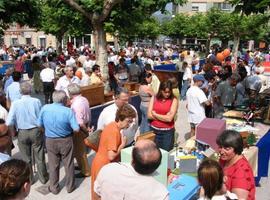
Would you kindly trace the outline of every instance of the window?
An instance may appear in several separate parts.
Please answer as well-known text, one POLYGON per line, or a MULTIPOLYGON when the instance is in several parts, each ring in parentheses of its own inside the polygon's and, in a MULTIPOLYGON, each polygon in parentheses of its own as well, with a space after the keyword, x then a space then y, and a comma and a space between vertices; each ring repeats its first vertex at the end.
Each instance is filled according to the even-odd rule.
POLYGON ((40 38, 40 47, 42 48, 46 48, 46 38, 40 38))
POLYGON ((18 43, 18 38, 12 38, 12 42, 11 40, 12 45, 17 45, 18 43))
POLYGON ((32 43, 31 37, 27 38, 26 39, 26 43, 27 45, 31 45, 32 43))
POLYGON ((199 6, 192 6, 192 11, 198 12, 199 10, 199 6))
POLYGON ((221 10, 226 11, 233 9, 232 8, 231 4, 227 3, 214 3, 214 7, 215 7, 221 10))

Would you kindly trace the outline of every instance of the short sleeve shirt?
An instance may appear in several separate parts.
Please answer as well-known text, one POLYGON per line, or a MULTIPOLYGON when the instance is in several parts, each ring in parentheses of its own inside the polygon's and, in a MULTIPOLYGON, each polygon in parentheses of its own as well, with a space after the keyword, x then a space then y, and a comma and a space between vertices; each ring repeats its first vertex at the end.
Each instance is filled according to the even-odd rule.
MULTIPOLYGON (((231 166, 224 168, 224 174, 227 179, 226 180, 225 185, 226 183, 226 187, 230 192, 234 188, 240 188, 249 191, 248 198, 248 200, 255 200, 255 182, 253 172, 248 162, 245 157, 240 158, 236 163, 231 166)), ((221 164, 222 166, 222 162, 221 160, 221 164)))

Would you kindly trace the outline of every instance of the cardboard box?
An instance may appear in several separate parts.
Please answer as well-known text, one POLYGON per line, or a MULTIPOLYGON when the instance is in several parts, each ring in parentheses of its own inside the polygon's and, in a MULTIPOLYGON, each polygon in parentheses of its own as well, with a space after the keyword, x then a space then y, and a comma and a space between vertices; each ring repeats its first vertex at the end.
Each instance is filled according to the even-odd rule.
POLYGON ((205 118, 196 128, 196 139, 197 141, 202 143, 207 144, 212 148, 215 150, 218 150, 218 145, 217 147, 216 140, 217 136, 221 134, 226 128, 226 121, 224 120, 219 119, 205 118))
MULTIPOLYGON (((162 154, 162 158, 160 166, 158 168, 152 175, 154 178, 165 186, 167 186, 167 179, 168 161, 168 152, 164 150, 160 149, 162 154)), ((121 162, 126 163, 131 163, 132 157, 132 151, 133 147, 129 147, 121 150, 121 162)))

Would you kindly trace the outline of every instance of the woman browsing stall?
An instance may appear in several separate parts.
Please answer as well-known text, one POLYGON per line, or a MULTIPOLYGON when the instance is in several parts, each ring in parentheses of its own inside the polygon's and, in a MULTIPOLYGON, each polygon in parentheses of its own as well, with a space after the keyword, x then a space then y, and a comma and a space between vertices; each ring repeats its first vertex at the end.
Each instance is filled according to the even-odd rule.
POLYGON ((105 165, 111 162, 116 162, 120 160, 120 154, 121 150, 125 147, 127 139, 121 132, 122 129, 127 129, 133 121, 136 116, 134 109, 130 105, 126 104, 117 111, 115 121, 107 125, 103 130, 100 137, 99 147, 95 157, 92 163, 91 172, 91 192, 93 200, 98 199, 93 190, 95 180, 101 168, 105 165))
POLYGON ((148 112, 148 118, 153 121, 151 121, 151 127, 156 135, 155 140, 155 141, 159 148, 161 148, 167 151, 169 151, 173 149, 174 143, 174 135, 175 131, 174 122, 174 118, 176 114, 178 106, 178 101, 174 96, 172 90, 172 83, 169 81, 165 81, 160 84, 159 90, 156 96, 151 98, 149 105, 148 112))

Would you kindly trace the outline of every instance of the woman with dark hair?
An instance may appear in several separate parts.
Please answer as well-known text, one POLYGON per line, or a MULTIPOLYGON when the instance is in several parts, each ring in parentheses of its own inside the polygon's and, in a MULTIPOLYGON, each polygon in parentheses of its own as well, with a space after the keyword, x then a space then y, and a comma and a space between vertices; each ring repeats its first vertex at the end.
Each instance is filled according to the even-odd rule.
POLYGON ((0 196, 1 200, 24 200, 28 195, 29 194, 31 185, 30 180, 30 168, 28 164, 21 160, 14 159, 3 162, 0 166, 0 196))
POLYGON ((219 147, 220 163, 223 169, 226 181, 225 182, 226 188, 231 192, 235 193, 239 199, 255 200, 255 184, 254 177, 252 169, 247 160, 242 154, 243 148, 243 141, 241 136, 237 131, 227 130, 217 137, 216 142, 219 147))
POLYGON ((155 98, 154 96, 153 96, 150 101, 148 111, 148 118, 152 120, 151 123, 151 127, 156 135, 155 140, 156 143, 158 147, 168 151, 172 150, 174 143, 174 134, 175 130, 174 125, 174 118, 176 114, 178 106, 178 101, 174 96, 172 91, 173 87, 173 84, 169 81, 165 81, 160 84, 159 90, 155 98))
POLYGON ((100 139, 98 150, 93 160, 91 168, 91 188, 92 200, 97 199, 93 189, 95 180, 101 168, 105 165, 111 162, 115 162, 119 161, 120 151, 125 147, 127 139, 120 131, 129 127, 129 126, 133 121, 136 116, 134 109, 130 105, 126 104, 117 110, 115 121, 107 125, 103 130, 101 134, 100 139))
POLYGON ((200 165, 198 171, 198 181, 202 188, 201 189, 201 194, 199 200, 223 200, 238 199, 236 195, 227 191, 223 183, 224 175, 221 167, 217 161, 209 159, 205 159, 200 165))
POLYGON ((150 131, 149 120, 148 122, 147 112, 149 104, 151 98, 154 94, 154 92, 149 84, 151 83, 152 79, 152 74, 150 73, 146 73, 143 78, 141 84, 139 88, 139 95, 141 99, 140 109, 141 111, 142 117, 140 127, 140 133, 144 133, 148 131, 150 131))

